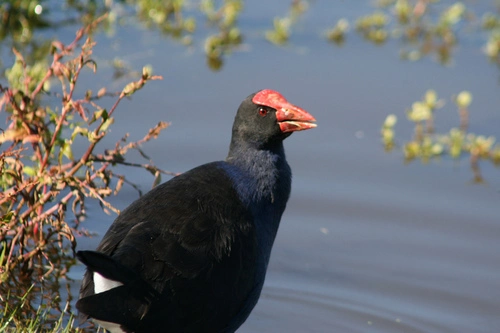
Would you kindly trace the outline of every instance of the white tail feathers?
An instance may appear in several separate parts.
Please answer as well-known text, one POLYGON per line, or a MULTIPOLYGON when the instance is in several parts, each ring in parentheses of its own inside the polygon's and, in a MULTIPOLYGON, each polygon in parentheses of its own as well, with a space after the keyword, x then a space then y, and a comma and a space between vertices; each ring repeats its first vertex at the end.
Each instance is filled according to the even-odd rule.
MULTIPOLYGON (((120 286, 123 285, 121 282, 108 279, 96 272, 93 273, 94 289, 94 293, 101 293, 120 286)), ((107 330, 112 333, 126 333, 121 328, 119 324, 115 323, 97 320, 93 320, 96 322, 107 330)))
POLYGON ((123 285, 121 282, 108 279, 104 277, 100 274, 96 272, 93 273, 94 287, 94 292, 95 294, 104 292, 117 287, 123 285))

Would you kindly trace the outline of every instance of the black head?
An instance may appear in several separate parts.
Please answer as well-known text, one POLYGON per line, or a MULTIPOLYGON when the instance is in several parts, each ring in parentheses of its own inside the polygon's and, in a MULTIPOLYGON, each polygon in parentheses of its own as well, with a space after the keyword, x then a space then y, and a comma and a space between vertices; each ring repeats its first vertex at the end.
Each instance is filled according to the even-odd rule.
POLYGON ((290 103, 279 93, 272 90, 266 89, 257 92, 247 97, 241 104, 236 115, 233 127, 233 142, 235 140, 263 148, 273 143, 280 142, 287 137, 293 132, 312 128, 316 127, 315 120, 307 111, 290 103))

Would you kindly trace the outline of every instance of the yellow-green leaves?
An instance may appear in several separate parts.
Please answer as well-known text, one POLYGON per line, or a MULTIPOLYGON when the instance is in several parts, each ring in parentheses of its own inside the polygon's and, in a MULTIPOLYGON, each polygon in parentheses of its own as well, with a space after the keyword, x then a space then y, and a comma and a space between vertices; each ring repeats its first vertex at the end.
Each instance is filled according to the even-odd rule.
POLYGON ((455 100, 457 105, 461 108, 468 108, 472 101, 472 96, 470 92, 466 91, 463 91, 457 95, 456 100, 455 100))
MULTIPOLYGON (((27 95, 31 93, 44 76, 48 68, 48 63, 46 59, 42 59, 32 64, 28 64, 20 53, 15 49, 13 49, 16 59, 15 63, 12 67, 5 70, 5 75, 9 83, 9 86, 22 92, 22 93, 27 95)), ((49 87, 48 83, 45 88, 49 87)))
POLYGON ((408 0, 397 0, 394 6, 394 11, 400 23, 405 24, 409 22, 413 13, 413 9, 408 0))
POLYGON ((422 162, 427 162, 433 157, 441 155, 443 152, 443 146, 440 142, 435 142, 430 136, 425 136, 420 142, 416 141, 411 141, 404 145, 404 150, 405 159, 409 161, 416 158, 420 158, 422 162))
POLYGON ((84 127, 76 126, 73 130, 71 137, 72 142, 73 141, 77 135, 87 136, 89 131, 88 128, 84 127))
MULTIPOLYGON (((413 139, 403 144, 403 151, 406 161, 419 159, 423 162, 427 162, 433 158, 443 155, 447 155, 457 160, 464 154, 468 154, 474 175, 474 181, 479 182, 483 181, 479 166, 479 160, 488 160, 496 165, 500 165, 500 144, 495 144, 496 140, 493 136, 476 135, 468 132, 469 115, 468 108, 472 101, 472 94, 465 90, 452 98, 458 108, 460 123, 460 128, 453 128, 447 133, 443 134, 435 133, 433 123, 435 110, 442 107, 444 102, 440 100, 434 90, 428 90, 421 101, 414 102, 407 112, 407 118, 415 124, 413 139)), ((394 129, 396 122, 396 116, 390 113, 384 121, 381 131, 381 136, 385 149, 389 151, 395 146, 394 129)))
POLYGON ((201 2, 200 8, 208 20, 210 28, 214 28, 216 31, 205 38, 204 48, 208 67, 216 72, 222 68, 224 60, 224 56, 229 54, 241 44, 243 37, 240 30, 237 25, 237 20, 242 11, 244 2, 241 0, 226 0, 222 2, 217 2, 220 7, 216 7, 215 1, 211 0, 205 0, 201 2))
POLYGON ((83 128, 79 126, 76 126, 73 132, 72 137, 73 138, 78 134, 85 136, 89 139, 90 142, 98 142, 103 136, 107 131, 110 125, 114 123, 114 118, 109 116, 107 109, 101 109, 94 112, 91 119, 90 118, 89 125, 90 125, 100 120, 99 124, 95 130, 91 131, 87 128, 83 128))
POLYGON ((296 1, 293 1, 290 7, 287 15, 283 17, 275 17, 273 21, 273 29, 265 31, 265 38, 270 42, 276 45, 283 45, 287 43, 289 39, 291 32, 292 27, 309 7, 309 2, 304 0, 300 0, 296 1))
POLYGON ((349 29, 349 22, 347 19, 343 18, 339 20, 338 20, 336 24, 333 28, 328 30, 326 33, 328 40, 329 40, 339 45, 343 44, 345 41, 345 36, 349 29))
POLYGON ((394 140, 395 135, 394 130, 394 126, 396 125, 397 121, 397 116, 393 114, 391 114, 386 117, 381 130, 382 141, 386 150, 391 150, 394 146, 395 143, 394 140))
POLYGON ((60 150, 58 158, 59 164, 62 164, 63 162, 63 157, 65 157, 69 160, 71 161, 75 158, 73 158, 72 147, 72 140, 66 139, 65 139, 62 144, 60 148, 60 150))
POLYGON ((131 95, 143 87, 144 83, 142 80, 138 80, 140 81, 132 82, 128 83, 124 88, 122 91, 122 95, 126 96, 130 96, 131 95))
POLYGON ((497 11, 497 13, 486 13, 483 15, 482 22, 483 29, 489 32, 489 36, 486 44, 483 49, 484 51, 491 61, 495 62, 500 65, 500 16, 497 11))
POLYGON ((356 21, 356 30, 361 33, 364 38, 376 44, 382 44, 387 40, 388 36, 388 31, 385 29, 389 21, 389 17, 383 12, 377 11, 375 13, 361 17, 356 21))
POLYGON ((447 136, 443 138, 444 143, 449 147, 449 153, 452 158, 457 158, 461 155, 464 145, 465 133, 456 128, 452 128, 447 136))
POLYGON ((428 90, 425 94, 422 100, 413 103, 411 108, 407 112, 407 116, 409 120, 416 123, 415 133, 419 139, 424 131, 430 134, 434 131, 434 111, 441 107, 443 103, 438 100, 438 96, 434 90, 428 90))
POLYGON ((465 13, 466 8, 464 4, 460 2, 458 2, 452 5, 442 13, 440 20, 441 24, 446 25, 452 25, 456 24, 461 20, 465 13))
POLYGON ((158 76, 153 76, 152 73, 153 70, 151 65, 148 65, 143 67, 142 71, 142 75, 140 79, 136 81, 132 82, 131 82, 124 87, 120 96, 121 99, 125 96, 129 96, 136 92, 137 91, 142 88, 147 81, 152 80, 162 79, 162 77, 158 76))
POLYGON ((108 129, 110 125, 114 123, 114 118, 111 117, 107 119, 102 123, 100 130, 101 129, 102 132, 106 132, 108 129))
POLYGON ((282 18, 275 18, 273 21, 273 30, 269 30, 265 32, 265 36, 267 40, 274 44, 281 45, 285 44, 289 40, 290 29, 292 21, 289 17, 284 17, 282 18))
POLYGON ((429 90, 425 93, 424 97, 424 101, 427 106, 431 109, 435 109, 437 106, 438 99, 437 94, 434 90, 429 90))
POLYGON ((411 109, 408 111, 407 115, 409 120, 416 122, 420 122, 423 121, 428 120, 432 117, 431 109, 426 103, 422 102, 414 102, 412 105, 411 109))

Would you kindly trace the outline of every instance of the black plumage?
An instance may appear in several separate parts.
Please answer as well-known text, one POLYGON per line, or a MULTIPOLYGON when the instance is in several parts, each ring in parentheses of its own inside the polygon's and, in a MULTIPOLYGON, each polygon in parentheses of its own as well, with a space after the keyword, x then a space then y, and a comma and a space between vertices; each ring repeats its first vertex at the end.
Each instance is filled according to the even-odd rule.
POLYGON ((233 127, 230 149, 226 160, 203 165, 186 172, 155 188, 134 202, 118 216, 95 251, 78 251, 77 256, 87 266, 77 307, 82 314, 102 322, 116 323, 115 327, 103 325, 114 332, 234 332, 246 319, 257 302, 263 285, 271 250, 291 189, 291 172, 284 155, 283 140, 294 131, 313 128, 315 119, 304 110, 289 103, 276 91, 262 90, 246 98, 239 107, 233 127), (97 272, 107 280, 118 281, 114 288, 96 293, 94 281, 97 272))

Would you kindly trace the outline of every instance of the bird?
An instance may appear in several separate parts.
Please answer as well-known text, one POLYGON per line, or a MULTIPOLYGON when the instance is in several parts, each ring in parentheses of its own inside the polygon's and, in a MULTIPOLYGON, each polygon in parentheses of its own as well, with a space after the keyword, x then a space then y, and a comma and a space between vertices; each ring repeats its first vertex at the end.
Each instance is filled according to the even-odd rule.
POLYGON ((317 126, 315 118, 305 110, 288 102, 279 91, 264 89, 252 94, 242 101, 235 116, 228 155, 224 160, 207 163, 176 176, 146 193, 121 212, 106 233, 95 251, 88 250, 78 251, 75 255, 86 267, 76 307, 85 320, 90 318, 112 333, 135 332, 203 332, 226 333, 235 332, 247 319, 260 297, 275 237, 291 191, 291 170, 286 160, 283 141, 294 132, 311 129, 317 126))

